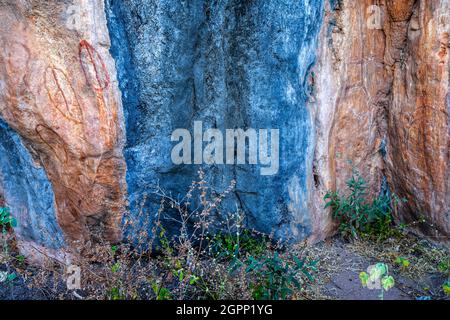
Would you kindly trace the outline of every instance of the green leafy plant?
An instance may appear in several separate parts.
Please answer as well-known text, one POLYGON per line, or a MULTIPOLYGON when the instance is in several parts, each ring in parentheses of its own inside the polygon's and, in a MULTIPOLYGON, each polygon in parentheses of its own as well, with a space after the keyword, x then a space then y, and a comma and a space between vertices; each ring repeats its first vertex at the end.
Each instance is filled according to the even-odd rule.
POLYGON ((109 294, 108 295, 110 300, 125 300, 126 298, 126 296, 123 291, 120 287, 114 287, 109 290, 109 294))
POLYGON ((119 262, 116 262, 116 263, 112 265, 111 270, 114 273, 120 272, 119 271, 121 267, 121 266, 119 262))
POLYGON ((370 289, 380 289, 381 291, 379 296, 382 301, 384 298, 384 292, 389 290, 394 287, 395 281, 393 277, 389 275, 388 265, 383 263, 378 263, 367 270, 370 273, 362 272, 359 274, 359 278, 363 287, 366 287, 370 289))
POLYGON ((359 274, 359 278, 363 287, 366 287, 370 289, 380 289, 381 291, 379 296, 382 301, 384 298, 384 292, 388 291, 394 287, 395 283, 394 277, 389 275, 389 269, 387 264, 379 262, 367 271, 370 273, 362 272, 359 274))
POLYGON ((400 256, 396 258, 394 262, 398 265, 403 269, 405 269, 409 267, 410 265, 410 261, 407 259, 403 257, 400 257, 400 256))
POLYGON ((3 257, 8 257, 10 253, 9 252, 8 235, 8 231, 12 228, 16 227, 17 226, 17 222, 15 218, 11 215, 9 208, 5 207, 1 207, 3 208, 0 208, 0 238, 2 242, 0 246, 3 252, 3 257))
POLYGON ((113 245, 112 247, 111 245, 111 251, 113 255, 113 256, 117 253, 118 249, 118 246, 117 245, 113 245))
POLYGON ((438 265, 438 270, 443 273, 447 273, 450 272, 450 261, 441 261, 438 265))
POLYGON ((359 235, 375 235, 379 237, 387 238, 393 229, 392 226, 392 205, 397 205, 398 199, 396 196, 392 197, 385 195, 381 195, 375 198, 371 201, 367 201, 367 183, 360 175, 358 171, 354 169, 352 176, 346 183, 349 189, 348 196, 341 196, 338 191, 328 191, 324 197, 326 203, 325 208, 331 207, 332 211, 333 217, 339 224, 339 230, 345 238, 358 238, 359 235))
POLYGON ((315 266, 316 262, 307 262, 294 256, 292 262, 281 257, 276 251, 273 255, 269 255, 258 259, 250 256, 246 262, 246 272, 253 275, 255 282, 251 285, 253 298, 257 300, 274 300, 285 299, 293 293, 293 289, 302 289, 302 284, 300 279, 305 278, 310 281, 314 281, 311 272, 316 270, 315 266))
POLYGON ((444 292, 447 296, 450 296, 450 281, 447 281, 447 282, 443 284, 442 288, 444 292))
POLYGON ((9 208, 5 208, 0 208, 0 228, 3 233, 5 233, 8 229, 9 228, 13 228, 17 226, 17 222, 15 218, 11 215, 9 208))
POLYGON ((152 285, 152 289, 156 296, 156 300, 171 300, 171 297, 170 290, 162 286, 158 283, 157 282, 153 282, 152 285))
POLYGON ((21 264, 23 264, 25 261, 25 256, 23 255, 18 255, 17 257, 16 255, 16 260, 21 264))
POLYGON ((17 276, 15 273, 10 273, 6 271, 0 271, 0 283, 7 282, 11 282, 18 277, 17 276))
MULTIPOLYGON (((450 262, 448 256, 438 263, 437 269, 444 275, 449 279, 450 279, 450 262)), ((442 289, 444 293, 447 297, 450 297, 450 281, 446 281, 446 282, 442 284, 442 289)))
POLYGON ((223 259, 228 260, 232 260, 239 257, 240 254, 248 254, 254 256, 261 256, 267 249, 270 240, 265 235, 255 236, 249 229, 244 229, 241 235, 239 232, 235 233, 227 233, 221 232, 207 239, 210 239, 209 248, 210 254, 217 259, 221 260, 223 259))

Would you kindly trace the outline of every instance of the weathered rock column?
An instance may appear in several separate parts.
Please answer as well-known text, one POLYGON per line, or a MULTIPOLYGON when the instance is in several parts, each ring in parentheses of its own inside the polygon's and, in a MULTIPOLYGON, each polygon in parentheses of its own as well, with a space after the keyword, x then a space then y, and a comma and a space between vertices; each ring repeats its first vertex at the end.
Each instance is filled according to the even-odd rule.
POLYGON ((423 219, 427 222, 414 224, 417 231, 437 241, 448 241, 450 228, 449 207, 450 203, 449 122, 448 112, 449 106, 449 1, 425 1, 403 0, 392 1, 332 1, 326 12, 325 22, 321 32, 318 62, 316 66, 316 125, 317 135, 315 160, 316 190, 312 206, 320 218, 315 225, 322 229, 329 227, 321 200, 326 190, 333 189, 342 190, 354 165, 368 181, 372 197, 381 192, 391 192, 408 201, 400 204, 396 219, 409 223, 423 219))
POLYGON ((239 209, 246 213, 246 226, 270 233, 281 239, 318 241, 336 231, 329 211, 324 210, 323 196, 327 190, 343 190, 354 165, 368 182, 370 196, 393 193, 408 200, 400 206, 395 218, 409 223, 424 218, 416 232, 438 241, 448 241, 450 232, 449 107, 449 68, 450 0, 315 1, 208 1, 112 0, 70 1, 7 0, 0 3, 0 205, 7 205, 18 220, 17 237, 22 250, 33 253, 42 252, 56 256, 62 249, 86 243, 95 233, 100 240, 119 241, 122 237, 122 217, 135 219, 136 230, 126 230, 132 238, 144 229, 149 231, 161 199, 150 191, 157 184, 174 196, 184 195, 202 165, 214 188, 219 192, 227 188, 231 180, 236 180, 236 188, 224 203, 216 218, 219 223, 227 213, 239 209), (191 130, 201 120, 204 129, 215 129, 225 134, 227 129, 279 129, 279 167, 274 175, 261 175, 262 164, 213 164, 199 163, 178 165, 173 163, 171 134, 178 128, 191 130))
MULTIPOLYGON (((83 243, 90 238, 91 233, 96 233, 102 238, 113 241, 121 240, 121 218, 125 210, 125 164, 122 154, 124 140, 122 106, 117 84, 114 61, 109 54, 109 39, 104 12, 103 1, 74 1, 72 5, 57 1, 4 1, 0 7, 0 116, 14 132, 20 136, 16 143, 25 145, 25 149, 32 157, 33 166, 43 168, 46 174, 40 178, 50 181, 51 189, 35 191, 43 193, 33 197, 54 200, 54 209, 58 223, 68 242, 83 243)), ((28 193, 33 186, 33 179, 20 169, 15 172, 22 175, 16 183, 11 182, 14 178, 4 171, 5 199, 13 214, 19 215, 19 224, 46 218, 39 212, 31 212, 29 204, 19 197, 14 197, 14 193, 28 193), (23 186, 23 180, 28 180, 30 187, 23 186)), ((18 240, 27 240, 31 235, 19 227, 18 240)), ((10 166, 20 166, 26 163, 10 163, 10 166)))
POLYGON ((450 106, 449 83, 450 17, 450 1, 387 1, 388 18, 383 26, 386 31, 389 48, 386 52, 385 57, 388 79, 391 87, 387 112, 387 131, 388 151, 386 159, 386 172, 393 191, 408 200, 401 208, 400 217, 408 223, 424 218, 427 222, 418 224, 418 232, 436 241, 450 241, 450 167, 449 112, 450 106))

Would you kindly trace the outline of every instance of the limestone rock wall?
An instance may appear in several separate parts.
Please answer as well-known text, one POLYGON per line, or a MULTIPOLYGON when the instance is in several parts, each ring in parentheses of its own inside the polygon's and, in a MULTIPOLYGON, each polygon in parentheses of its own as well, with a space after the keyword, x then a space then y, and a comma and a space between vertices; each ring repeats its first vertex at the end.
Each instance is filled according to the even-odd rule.
POLYGON ((161 200, 150 193, 156 182, 174 197, 184 196, 192 181, 196 179, 200 165, 174 165, 171 160, 171 133, 178 128, 189 129, 193 135, 194 121, 202 121, 204 130, 211 128, 217 129, 225 135, 226 129, 280 129, 280 166, 275 175, 260 175, 261 165, 214 165, 205 167, 214 188, 220 192, 226 188, 233 178, 237 182, 236 189, 223 206, 223 215, 240 209, 246 212, 246 226, 284 238, 301 239, 311 234, 312 226, 308 203, 310 192, 314 133, 311 113, 307 104, 309 89, 307 80, 315 58, 318 34, 321 26, 323 2, 315 0, 292 1, 287 3, 276 1, 171 1, 145 0, 123 2, 107 1, 108 25, 112 40, 112 53, 117 62, 127 124, 127 145, 124 152, 128 167, 127 176, 132 216, 140 212, 144 194, 149 193, 144 206, 147 215, 154 216, 161 200))
MULTIPOLYGON (((404 0, 400 1, 377 1, 375 7, 373 1, 336 1, 327 6, 325 22, 322 29, 317 68, 316 129, 318 133, 315 161, 316 186, 315 203, 319 203, 326 189, 342 190, 351 173, 351 166, 348 161, 359 170, 368 182, 372 193, 391 192, 408 201, 400 204, 396 219, 408 223, 418 222, 422 217, 426 220, 417 231, 439 241, 448 241, 450 224, 449 217, 449 93, 449 1, 422 1, 404 0)), ((317 224, 321 229, 326 228, 326 215, 318 204, 315 209, 325 215, 317 224)))
POLYGON ((395 214, 398 221, 413 222, 422 217, 427 221, 418 225, 417 232, 437 241, 448 241, 449 237, 449 34, 450 0, 408 0, 252 1, 66 0, 62 1, 0 0, 0 205, 7 205, 20 222, 15 233, 25 252, 48 250, 54 255, 90 240, 121 240, 124 219, 131 218, 139 228, 124 230, 132 237, 144 229, 150 229, 160 200, 150 192, 157 183, 173 196, 183 195, 196 175, 199 165, 174 165, 171 160, 171 133, 180 127, 192 131, 195 121, 202 121, 204 129, 280 129, 280 165, 278 173, 268 177, 260 174, 261 165, 203 165, 213 186, 219 191, 225 189, 234 178, 237 188, 224 204, 224 214, 237 208, 245 212, 247 226, 287 239, 316 241, 333 234, 335 228, 329 211, 323 209, 323 196, 327 190, 343 190, 354 165, 368 181, 370 194, 390 193, 407 199, 395 214))
MULTIPOLYGON (((120 223, 124 210, 126 187, 124 178, 126 166, 122 154, 124 141, 122 107, 117 84, 114 62, 109 54, 109 40, 102 1, 78 1, 73 3, 66 1, 2 1, 0 8, 0 115, 5 123, 0 130, 19 134, 14 139, 15 149, 8 146, 8 140, 5 136, 0 143, 3 148, 0 158, 7 168, 2 168, 2 185, 7 203, 13 213, 19 216, 19 225, 32 225, 31 234, 42 233, 42 237, 49 237, 31 222, 40 221, 52 224, 51 217, 55 215, 67 241, 82 243, 89 239, 90 231, 96 229, 106 239, 116 241, 121 239, 120 223), (38 179, 27 170, 43 172, 38 179), (34 210, 41 202, 45 202, 45 210, 34 210), (27 147, 18 151, 20 143, 27 147), (26 158, 28 162, 22 161, 16 157, 26 158)), ((30 233, 23 228, 18 228, 18 239, 26 239, 30 233)))
POLYGON ((387 131, 386 135, 389 147, 385 163, 388 180, 394 191, 407 198, 408 202, 401 208, 401 217, 408 222, 416 220, 423 216, 427 222, 418 231, 437 240, 448 240, 450 232, 450 191, 449 148, 449 110, 450 106, 449 83, 450 17, 450 1, 403 1, 403 6, 396 5, 392 1, 387 3, 387 8, 390 18, 385 27, 393 35, 386 39, 391 48, 385 55, 385 62, 388 68, 387 81, 392 85, 389 96, 389 110, 387 114, 387 131))

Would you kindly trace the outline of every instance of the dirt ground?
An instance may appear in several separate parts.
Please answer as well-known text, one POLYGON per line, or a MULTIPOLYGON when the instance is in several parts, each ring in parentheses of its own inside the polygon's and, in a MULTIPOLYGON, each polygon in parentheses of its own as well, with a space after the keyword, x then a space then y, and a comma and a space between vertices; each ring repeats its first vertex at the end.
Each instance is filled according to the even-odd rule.
MULTIPOLYGON (((345 242, 338 238, 333 239, 302 249, 310 258, 318 261, 318 269, 315 275, 315 282, 305 290, 304 294, 295 298, 302 299, 364 300, 379 300, 380 290, 371 290, 362 286, 359 277, 360 272, 366 271, 369 266, 381 261, 389 266, 389 274, 395 278, 395 286, 383 295, 385 300, 448 300, 441 286, 450 279, 448 269, 443 271, 438 267, 441 262, 449 263, 450 257, 448 248, 435 246, 425 241, 412 236, 408 236, 401 239, 389 239, 381 243, 360 240, 351 242, 345 242), (401 267, 395 263, 396 258, 400 256, 406 258, 411 263, 407 268, 401 267)), ((33 271, 30 271, 28 277, 20 276, 10 283, 0 283, 0 300, 42 300, 62 298, 51 293, 54 285, 49 278, 46 286, 35 288, 29 288, 33 271)), ((57 284, 61 289, 61 293, 65 291, 64 284, 57 284)), ((0 264, 0 271, 5 269, 0 264)))
MULTIPOLYGON (((359 277, 359 273, 364 270, 372 263, 354 252, 351 252, 342 245, 342 252, 338 254, 338 258, 341 261, 338 269, 335 274, 333 274, 329 281, 325 286, 324 290, 326 290, 329 296, 334 299, 347 300, 379 300, 379 290, 373 290, 362 287, 359 277)), ((397 286, 396 286, 383 295, 385 300, 410 300, 415 298, 412 295, 403 289, 399 285, 397 276, 397 286)))
POLYGON ((320 260, 317 278, 316 291, 312 293, 312 299, 363 300, 379 300, 380 290, 372 290, 362 286, 359 276, 360 272, 366 271, 369 266, 382 262, 388 265, 390 274, 395 278, 395 286, 384 294, 384 300, 447 300, 448 298, 443 291, 442 285, 449 280, 448 271, 439 270, 438 264, 444 261, 448 262, 450 258, 448 248, 437 247, 428 242, 409 236, 402 240, 390 239, 382 243, 373 243, 362 241, 356 241, 352 243, 346 243, 339 239, 324 242, 314 246, 312 255, 318 256, 320 260), (398 265, 395 261, 398 256, 409 260, 411 265, 405 268, 398 265))

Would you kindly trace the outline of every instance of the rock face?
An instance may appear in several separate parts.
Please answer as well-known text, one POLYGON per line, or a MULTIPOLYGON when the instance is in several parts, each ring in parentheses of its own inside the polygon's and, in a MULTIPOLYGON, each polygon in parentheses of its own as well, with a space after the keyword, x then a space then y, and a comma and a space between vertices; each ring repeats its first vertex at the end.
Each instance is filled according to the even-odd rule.
POLYGON ((5 204, 4 193, 2 185, 0 185, 0 207, 3 207, 5 204))
POLYGON ((123 140, 123 121, 121 101, 118 91, 114 63, 108 52, 109 42, 102 1, 80 1, 72 6, 62 2, 20 1, 2 1, 0 9, 0 39, 1 44, 0 61, 0 94, 1 104, 0 115, 4 122, 0 128, 2 152, 0 157, 2 166, 1 182, 7 204, 15 215, 19 216, 18 236, 20 240, 45 238, 45 244, 62 245, 57 232, 45 232, 45 228, 54 229, 56 219, 69 243, 83 242, 89 239, 90 232, 97 228, 104 238, 114 241, 121 239, 120 223, 124 210, 126 188, 125 181, 125 164, 122 153, 123 140), (53 241, 47 233, 58 238, 53 241))
POLYGON ((223 205, 223 214, 240 209, 246 213, 246 226, 265 232, 273 232, 278 238, 296 240, 308 237, 314 242, 332 234, 335 229, 329 212, 323 209, 323 196, 327 190, 343 189, 354 165, 368 182, 371 195, 390 192, 407 199, 396 211, 397 220, 412 222, 423 216, 427 222, 416 231, 438 241, 448 241, 450 232, 449 209, 449 29, 450 0, 379 0, 375 6, 370 0, 237 1, 83 0, 61 1, 0 1, 0 205, 7 205, 18 218, 17 238, 24 251, 47 251, 53 255, 86 242, 94 234, 102 239, 117 241, 122 237, 122 218, 130 218, 135 227, 124 230, 131 237, 150 227, 161 199, 151 192, 155 184, 174 196, 185 195, 201 166, 217 191, 225 190, 233 179, 237 188, 223 205), (176 129, 187 129, 194 140, 211 128, 225 137, 228 129, 256 130, 257 138, 263 142, 260 129, 279 129, 279 167, 270 174, 261 174, 267 167, 259 153, 253 164, 226 164, 208 164, 202 152, 207 143, 194 144, 189 164, 173 164, 172 149, 177 143, 171 136, 176 129), (193 128, 201 122, 202 127, 195 136, 193 128))
MULTIPOLYGON (((163 189, 175 196, 184 195, 197 175, 198 165, 174 165, 171 159, 171 150, 176 143, 170 141, 172 132, 179 127, 193 131, 195 121, 201 121, 204 129, 214 128, 225 134, 226 129, 280 129, 280 167, 274 175, 260 175, 261 165, 217 165, 205 167, 216 190, 224 190, 233 178, 237 182, 236 189, 224 207, 224 211, 235 212, 236 206, 247 213, 247 225, 269 233, 273 231, 280 237, 300 239, 310 234, 312 226, 308 205, 310 194, 314 131, 310 111, 306 104, 309 91, 307 80, 310 69, 315 60, 315 50, 323 10, 321 1, 307 0, 284 3, 277 1, 252 2, 246 1, 196 1, 190 2, 148 0, 122 2, 108 1, 108 24, 112 40, 112 53, 117 62, 127 124, 127 145, 125 151, 128 169, 127 180, 132 214, 140 211, 142 196, 158 182, 163 189)), ((144 208, 152 215, 157 211, 160 200, 150 194, 144 208)))
MULTIPOLYGON (((318 132, 315 163, 318 185, 316 192, 316 204, 328 189, 342 189, 351 172, 351 167, 345 162, 350 161, 367 179, 373 195, 379 192, 391 192, 402 198, 406 198, 408 202, 400 204, 397 218, 407 223, 415 222, 422 216, 428 221, 418 231, 438 241, 448 241, 450 224, 449 217, 449 120, 448 116, 449 100, 449 5, 449 1, 403 1, 380 1, 377 6, 372 6, 370 1, 339 1, 331 4, 327 11, 321 38, 317 68, 317 87, 316 128, 318 132)), ((326 217, 322 217, 317 224, 326 229, 326 217)), ((319 205, 316 210, 323 213, 319 205)))
POLYGON ((450 1, 422 1, 414 5, 405 1, 403 7, 395 6, 392 0, 387 7, 391 19, 386 27, 391 29, 392 36, 387 40, 391 48, 386 54, 385 61, 389 67, 388 80, 393 86, 389 96, 390 110, 387 114, 387 140, 390 147, 386 161, 386 169, 388 180, 394 191, 408 199, 407 203, 400 212, 402 217, 408 222, 415 220, 422 216, 427 220, 427 224, 421 226, 420 232, 436 240, 449 240, 450 224, 449 116, 450 102, 449 88, 450 12, 450 1))
POLYGON ((56 248, 60 248, 63 244, 63 239, 62 234, 55 220, 54 212, 53 193, 52 187, 48 180, 44 170, 36 167, 28 151, 23 145, 21 140, 17 133, 10 129, 7 124, 2 121, 0 123, 0 135, 2 143, 0 146, 0 151, 2 155, 0 165, 1 172, 0 177, 2 196, 1 202, 3 206, 3 194, 8 201, 8 205, 14 210, 14 214, 20 223, 16 229, 17 234, 23 235, 22 240, 36 243, 40 245, 56 248), (43 194, 48 196, 39 196, 43 194))

